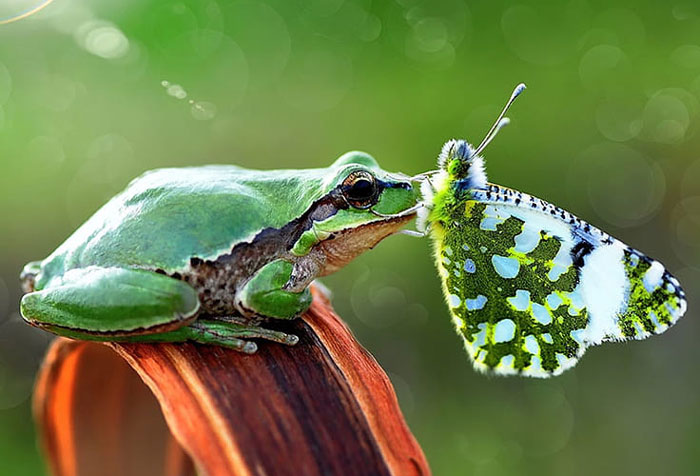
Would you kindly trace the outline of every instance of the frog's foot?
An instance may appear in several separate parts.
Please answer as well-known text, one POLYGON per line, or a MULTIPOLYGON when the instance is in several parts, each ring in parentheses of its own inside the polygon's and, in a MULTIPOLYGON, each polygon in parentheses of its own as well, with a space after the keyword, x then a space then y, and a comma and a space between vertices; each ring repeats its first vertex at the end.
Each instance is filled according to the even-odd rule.
POLYGON ((260 338, 288 345, 295 345, 300 339, 295 335, 263 328, 253 325, 247 325, 242 323, 236 322, 232 319, 226 318, 226 320, 221 319, 215 320, 203 319, 199 319, 189 326, 194 335, 189 338, 198 342, 223 346, 227 347, 247 353, 253 353, 257 350, 257 346, 254 342, 243 340, 247 339, 260 338))

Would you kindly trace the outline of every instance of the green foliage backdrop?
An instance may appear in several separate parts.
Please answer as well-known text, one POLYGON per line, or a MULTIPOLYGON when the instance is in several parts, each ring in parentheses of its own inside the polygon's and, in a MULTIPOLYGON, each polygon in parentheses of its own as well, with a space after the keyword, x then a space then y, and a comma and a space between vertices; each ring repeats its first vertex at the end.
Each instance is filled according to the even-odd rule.
MULTIPOLYGON (((295 168, 323 166, 349 149, 370 151, 386 169, 414 173, 430 169, 444 140, 457 136, 478 143, 516 83, 524 81, 529 87, 510 112, 513 122, 485 152, 490 179, 554 202, 664 262, 679 277, 689 295, 689 314, 660 338, 592 348, 575 369, 551 381, 487 378, 473 372, 443 303, 428 241, 394 236, 324 282, 333 290, 335 307, 390 374, 406 416, 437 475, 566 474, 692 474, 700 470, 700 389, 697 308, 700 294, 700 36, 700 7, 694 2, 572 0, 567 2, 427 0, 281 0, 259 1, 193 0, 56 0, 32 17, 0 26, 0 459, 3 474, 34 475, 45 472, 35 444, 28 399, 32 380, 48 337, 19 322, 17 274, 26 261, 43 258, 107 199, 144 170, 164 166, 229 163, 258 168, 295 168)), ((0 19, 16 15, 41 1, 11 0, 0 5, 0 19)))

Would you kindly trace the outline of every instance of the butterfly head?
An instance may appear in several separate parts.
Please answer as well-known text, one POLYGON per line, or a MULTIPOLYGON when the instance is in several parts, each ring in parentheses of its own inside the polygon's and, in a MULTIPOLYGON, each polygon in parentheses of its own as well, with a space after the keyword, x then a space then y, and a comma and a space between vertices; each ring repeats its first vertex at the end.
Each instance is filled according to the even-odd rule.
POLYGON ((445 143, 438 157, 438 165, 439 169, 445 172, 449 178, 455 181, 463 182, 466 188, 472 188, 485 186, 487 180, 484 167, 484 160, 469 143, 464 140, 453 139, 445 143))
POLYGON ((522 83, 515 88, 508 101, 495 122, 482 141, 478 146, 474 147, 465 140, 452 139, 445 143, 438 157, 438 166, 436 170, 420 174, 413 179, 421 182, 421 189, 423 209, 418 212, 417 226, 419 230, 426 230, 428 222, 435 221, 431 217, 432 211, 439 207, 438 203, 448 203, 455 190, 462 191, 487 187, 487 177, 485 172, 484 161, 480 154, 501 129, 510 122, 505 115, 515 98, 520 95, 526 86, 522 83))

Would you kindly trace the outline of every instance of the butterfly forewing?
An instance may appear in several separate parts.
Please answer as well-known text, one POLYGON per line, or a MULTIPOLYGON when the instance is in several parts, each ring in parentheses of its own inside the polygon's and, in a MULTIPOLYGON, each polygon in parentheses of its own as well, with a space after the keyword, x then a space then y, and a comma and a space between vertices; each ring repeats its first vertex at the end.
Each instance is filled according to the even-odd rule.
POLYGON ((441 228, 434 233, 445 292, 455 324, 464 339, 467 350, 477 368, 504 374, 519 374, 542 377, 558 374, 574 365, 588 346, 611 340, 640 339, 665 330, 683 314, 687 305, 677 280, 666 271, 662 265, 567 212, 540 199, 506 188, 490 184, 482 189, 473 189, 449 211, 454 216, 446 217, 441 228))

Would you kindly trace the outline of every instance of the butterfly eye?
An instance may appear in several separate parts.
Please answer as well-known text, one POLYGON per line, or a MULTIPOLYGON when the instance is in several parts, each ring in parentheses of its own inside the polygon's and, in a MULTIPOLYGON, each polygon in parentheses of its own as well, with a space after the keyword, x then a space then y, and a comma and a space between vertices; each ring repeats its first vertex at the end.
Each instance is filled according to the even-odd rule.
POLYGON ((376 181, 373 175, 366 171, 355 171, 350 174, 343 182, 341 186, 341 191, 350 204, 355 208, 364 209, 369 208, 373 203, 377 193, 377 186, 376 181))

